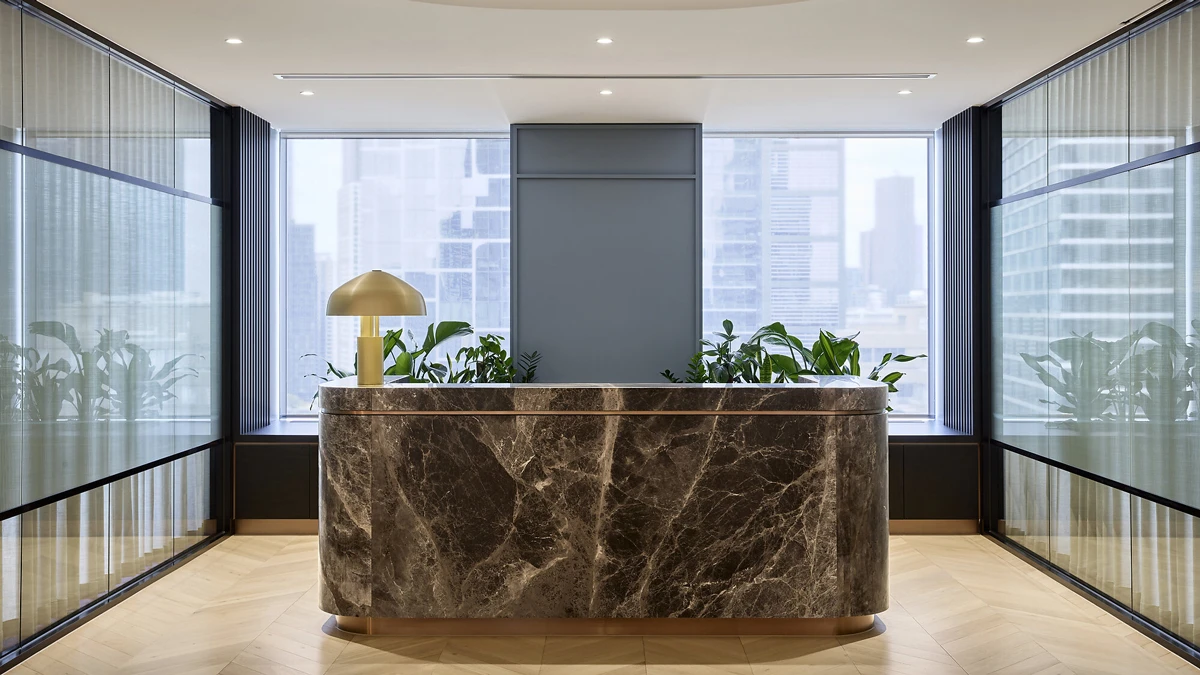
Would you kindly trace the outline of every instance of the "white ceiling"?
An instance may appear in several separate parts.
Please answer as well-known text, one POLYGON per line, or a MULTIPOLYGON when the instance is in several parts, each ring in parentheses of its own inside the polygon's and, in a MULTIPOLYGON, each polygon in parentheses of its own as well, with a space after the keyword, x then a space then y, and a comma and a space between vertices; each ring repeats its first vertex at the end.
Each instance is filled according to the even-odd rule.
MULTIPOLYGON (((733 5, 741 8, 712 10, 593 10, 497 9, 463 5, 546 6, 549 0, 47 0, 50 6, 226 102, 250 109, 283 130, 504 130, 513 122, 703 122, 708 130, 931 130, 963 108, 986 101, 1118 28, 1122 22, 1157 4, 1155 0, 807 0, 785 4, 770 0, 645 0, 658 7, 733 5), (935 80, 875 80, 731 81, 691 80, 281 81, 275 73, 475 73, 592 75, 778 73, 937 73, 935 80), (964 42, 974 34, 987 38, 981 45, 964 42), (242 45, 224 44, 227 37, 242 38, 242 45), (600 36, 612 37, 612 45, 597 45, 600 36)), ((574 5, 628 7, 631 0, 559 0, 574 5)))

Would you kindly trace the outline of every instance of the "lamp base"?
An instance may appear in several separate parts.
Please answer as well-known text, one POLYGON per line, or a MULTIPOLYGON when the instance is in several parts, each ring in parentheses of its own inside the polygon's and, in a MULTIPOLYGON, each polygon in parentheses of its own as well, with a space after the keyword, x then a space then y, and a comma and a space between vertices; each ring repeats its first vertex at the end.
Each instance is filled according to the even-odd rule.
POLYGON ((383 336, 359 336, 357 344, 358 351, 357 382, 358 386, 367 387, 383 386, 383 336))

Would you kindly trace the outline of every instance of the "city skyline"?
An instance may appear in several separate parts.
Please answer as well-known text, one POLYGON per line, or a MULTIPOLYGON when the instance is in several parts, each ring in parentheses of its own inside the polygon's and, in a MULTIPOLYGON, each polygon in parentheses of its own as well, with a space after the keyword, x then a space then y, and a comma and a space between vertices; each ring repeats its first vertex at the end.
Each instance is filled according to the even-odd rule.
MULTIPOLYGON (((859 331, 868 369, 886 353, 928 353, 927 252, 928 138, 881 139, 705 138, 704 327, 706 334, 730 317, 743 332, 777 320, 810 343, 820 327, 846 336, 859 331), (864 259, 873 238, 881 238, 880 251, 912 243, 910 254, 890 257, 892 267, 870 280, 864 259), (713 207, 735 208, 753 192, 746 217, 719 215, 713 207), (746 246, 761 249, 740 264, 728 259, 746 246), (739 164, 723 150, 741 147, 747 164, 739 164), (725 263, 713 266, 718 246, 725 263), (757 206, 769 202, 771 206, 765 214, 757 206)), ((470 321, 479 333, 508 334, 508 139, 287 140, 287 270, 312 270, 287 283, 288 361, 284 369, 285 414, 306 414, 317 380, 306 375, 323 371, 326 358, 342 368, 353 362, 356 322, 324 317, 323 300, 340 282, 376 267, 399 274, 426 295, 430 316, 390 321, 420 333, 429 322, 451 319, 470 321), (300 360, 308 352, 322 358, 300 360)), ((920 361, 907 365, 904 392, 894 403, 899 413, 928 413, 928 364, 920 361)))

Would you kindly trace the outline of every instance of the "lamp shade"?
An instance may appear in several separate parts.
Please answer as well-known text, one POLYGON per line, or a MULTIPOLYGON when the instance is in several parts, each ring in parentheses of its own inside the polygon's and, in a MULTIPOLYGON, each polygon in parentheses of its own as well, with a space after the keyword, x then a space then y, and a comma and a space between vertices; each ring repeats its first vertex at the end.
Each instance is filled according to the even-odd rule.
POLYGON ((412 286, 392 274, 378 270, 373 270, 350 280, 339 287, 330 295, 327 305, 327 316, 422 316, 426 314, 426 305, 422 294, 412 286))

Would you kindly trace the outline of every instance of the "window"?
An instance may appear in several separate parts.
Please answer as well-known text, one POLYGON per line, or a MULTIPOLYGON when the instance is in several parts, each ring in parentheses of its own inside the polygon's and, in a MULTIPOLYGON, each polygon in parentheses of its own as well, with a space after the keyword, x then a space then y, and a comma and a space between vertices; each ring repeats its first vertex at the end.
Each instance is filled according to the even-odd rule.
MULTIPOLYGON (((383 328, 407 328, 420 338, 430 323, 448 320, 469 321, 479 334, 509 335, 509 142, 502 138, 413 138, 335 139, 289 138, 284 140, 285 207, 284 316, 281 412, 285 415, 308 415, 318 381, 309 375, 325 371, 325 359, 344 369, 353 365, 358 327, 356 319, 325 317, 324 301, 339 284, 366 271, 377 268, 396 274, 420 290, 427 300, 427 317, 382 318, 383 328)), ((456 351, 461 343, 446 345, 442 351, 456 351)))
MULTIPOLYGON (((929 138, 822 138, 709 136, 704 139, 703 270, 704 330, 707 336, 729 318, 741 335, 777 320, 808 345, 823 328, 841 336, 859 333, 864 366, 872 367, 886 354, 926 354, 930 353, 928 288, 929 138)), ((929 360, 920 360, 898 367, 907 373, 891 403, 897 413, 929 415, 929 360)))

